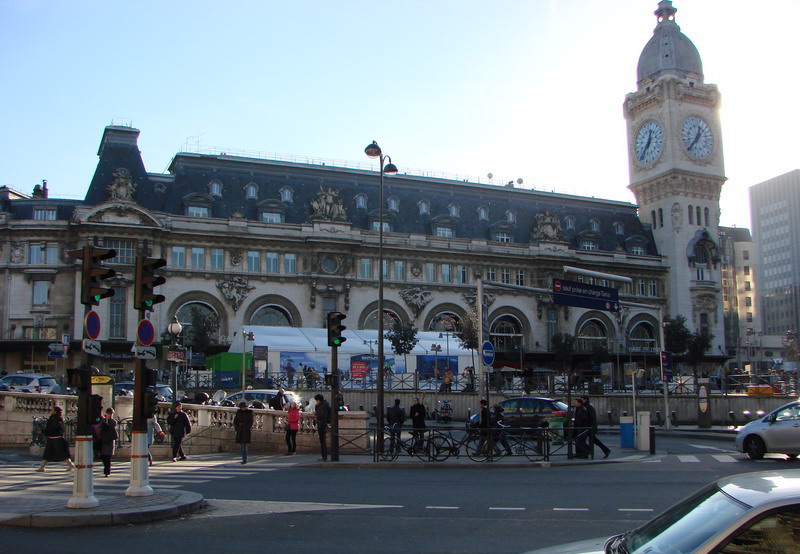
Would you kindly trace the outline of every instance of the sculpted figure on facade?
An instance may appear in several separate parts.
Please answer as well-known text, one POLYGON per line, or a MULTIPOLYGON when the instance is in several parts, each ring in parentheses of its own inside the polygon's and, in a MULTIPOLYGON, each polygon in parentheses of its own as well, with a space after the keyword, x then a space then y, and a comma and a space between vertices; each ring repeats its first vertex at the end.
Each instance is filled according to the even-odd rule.
POLYGON ((430 291, 424 290, 419 287, 415 287, 409 289, 401 290, 399 294, 408 306, 414 311, 415 317, 418 317, 421 312, 432 300, 432 294, 430 291))
POLYGON ((563 241, 563 234, 561 222, 559 218, 547 211, 536 213, 536 221, 532 236, 533 240, 542 241, 563 241))
POLYGON ((21 264, 24 260, 24 254, 25 244, 20 242, 16 243, 12 243, 10 252, 12 264, 21 264))
MULTIPOLYGON (((472 293, 466 292, 462 293, 462 297, 467 304, 474 308, 476 307, 477 303, 477 293, 472 293)), ((483 292, 483 300, 484 306, 489 307, 494 303, 496 299, 494 294, 483 292)))
POLYGON ((235 248, 230 251, 230 261, 232 266, 237 267, 242 263, 243 255, 242 250, 238 248, 235 248))
POLYGON ((244 300, 251 290, 253 290, 257 287, 249 285, 248 280, 242 277, 237 276, 226 279, 216 281, 216 285, 223 295, 229 301, 235 313, 240 308, 244 300))
POLYGON ((320 184, 320 190, 317 194, 317 197, 311 201, 312 214, 310 218, 331 221, 347 221, 346 209, 342 203, 342 201, 339 197, 339 190, 329 187, 325 190, 320 184))
POLYGON ((128 170, 124 168, 118 168, 113 174, 112 182, 108 185, 107 189, 109 193, 109 200, 132 202, 134 193, 136 189, 136 184, 133 180, 128 170))
POLYGON ((673 204, 671 209, 671 213, 673 228, 676 233, 680 232, 682 224, 682 210, 679 204, 677 202, 673 204))

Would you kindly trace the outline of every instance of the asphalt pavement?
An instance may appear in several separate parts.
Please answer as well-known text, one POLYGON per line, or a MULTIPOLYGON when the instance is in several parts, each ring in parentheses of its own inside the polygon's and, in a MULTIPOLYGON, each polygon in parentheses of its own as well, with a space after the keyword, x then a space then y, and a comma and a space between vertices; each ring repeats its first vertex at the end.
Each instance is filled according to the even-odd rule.
MULTIPOLYGON (((0 490, 0 525, 45 528, 99 526, 148 523, 178 517, 203 508, 206 503, 201 494, 172 488, 166 489, 154 488, 154 494, 147 496, 128 496, 118 493, 94 493, 100 505, 89 508, 67 508, 71 493, 63 487, 46 491, 34 490, 15 490, 0 490)), ((342 455, 338 461, 321 462, 317 455, 301 454, 287 458, 276 454, 273 459, 283 461, 290 459, 293 467, 381 469, 395 468, 428 470, 443 469, 452 470, 549 467, 635 462, 648 458, 652 454, 633 449, 619 447, 619 433, 616 429, 601 428, 599 437, 612 451, 606 459, 599 450, 595 448, 596 457, 587 459, 569 458, 565 449, 556 452, 549 461, 530 461, 523 456, 509 456, 490 462, 474 462, 464 455, 458 457, 452 456, 443 462, 423 461, 411 456, 400 456, 394 461, 373 461, 372 455, 342 455)), ((10 449, 0 449, 0 467, 7 471, 5 483, 13 482, 14 474, 33 472, 39 460, 24 448, 10 449)), ((684 427, 669 431, 657 430, 656 437, 667 434, 672 437, 686 436, 715 440, 732 441, 735 432, 728 428, 699 429, 695 427, 684 427)), ((220 459, 231 458, 233 454, 219 454, 220 459)), ((59 467, 54 467, 48 473, 65 471, 59 467)))

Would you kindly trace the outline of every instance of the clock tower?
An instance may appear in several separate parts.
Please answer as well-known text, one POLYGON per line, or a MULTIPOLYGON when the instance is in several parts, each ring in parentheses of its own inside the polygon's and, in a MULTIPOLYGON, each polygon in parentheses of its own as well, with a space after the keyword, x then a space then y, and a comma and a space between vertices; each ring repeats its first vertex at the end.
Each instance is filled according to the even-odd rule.
POLYGON ((668 316, 684 315, 691 331, 707 328, 714 336, 709 355, 721 354, 725 343, 722 306, 720 250, 718 246, 719 202, 722 185, 725 181, 722 142, 719 117, 720 96, 716 85, 704 83, 701 58, 695 46, 681 31, 675 20, 676 11, 670 0, 661 0, 655 13, 657 22, 653 35, 640 54, 637 71, 637 90, 627 95, 624 104, 624 114, 627 122, 630 186, 639 206, 641 221, 650 224, 659 252, 670 266, 669 279, 665 292, 668 316))

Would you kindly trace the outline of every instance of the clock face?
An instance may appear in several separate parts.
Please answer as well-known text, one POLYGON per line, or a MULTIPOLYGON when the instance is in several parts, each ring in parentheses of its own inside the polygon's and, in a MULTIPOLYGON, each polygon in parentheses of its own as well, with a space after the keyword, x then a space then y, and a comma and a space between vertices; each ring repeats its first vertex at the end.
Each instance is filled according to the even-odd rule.
POLYGON ((635 148, 637 160, 642 163, 647 164, 653 163, 659 156, 663 148, 663 132, 661 126, 656 122, 651 120, 642 125, 639 130, 636 137, 635 148))
POLYGON ((681 138, 684 146, 691 156, 698 159, 705 159, 711 154, 714 144, 713 134, 707 122, 697 116, 693 116, 686 119, 683 124, 681 130, 681 138))

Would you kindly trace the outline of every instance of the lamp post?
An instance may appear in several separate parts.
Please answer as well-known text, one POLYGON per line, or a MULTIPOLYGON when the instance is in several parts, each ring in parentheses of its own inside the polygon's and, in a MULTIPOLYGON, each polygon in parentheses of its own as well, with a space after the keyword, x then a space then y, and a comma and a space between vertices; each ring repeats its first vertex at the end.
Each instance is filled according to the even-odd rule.
POLYGON ((383 377, 384 359, 384 289, 383 285, 384 277, 383 243, 384 227, 384 175, 393 175, 398 172, 397 168, 392 162, 388 155, 383 155, 378 143, 374 141, 365 148, 365 153, 369 158, 379 158, 380 178, 379 230, 379 286, 378 309, 378 356, 377 393, 377 411, 376 415, 377 425, 377 443, 381 449, 384 439, 383 433, 384 411, 384 381, 383 377))
POLYGON ((242 354, 242 366, 241 375, 242 385, 242 400, 245 401, 246 379, 246 344, 247 340, 254 340, 254 332, 247 332, 243 329, 241 330, 242 334, 243 345, 242 354))
POLYGON ((431 346, 431 350, 433 351, 435 356, 434 368, 433 375, 435 381, 438 374, 438 355, 442 349, 441 345, 437 343, 433 343, 431 346))
MULTIPOLYGON (((175 315, 173 322, 168 325, 167 331, 171 336, 173 345, 178 345, 178 339, 183 329, 183 327, 175 315)), ((173 405, 178 400, 177 395, 178 390, 177 387, 177 381, 178 363, 175 363, 172 373, 172 380, 173 396, 173 405)))
POLYGON ((449 357, 450 359, 449 352, 449 338, 453 333, 449 331, 441 332, 440 331, 439 338, 446 338, 446 367, 445 371, 449 370, 449 357))

